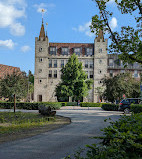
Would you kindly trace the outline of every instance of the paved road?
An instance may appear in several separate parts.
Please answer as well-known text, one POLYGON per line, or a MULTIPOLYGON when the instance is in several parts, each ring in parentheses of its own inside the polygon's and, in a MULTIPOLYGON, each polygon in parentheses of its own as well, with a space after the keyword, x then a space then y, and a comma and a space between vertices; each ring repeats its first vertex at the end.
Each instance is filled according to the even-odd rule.
POLYGON ((97 143, 95 139, 88 138, 91 137, 96 136, 101 134, 101 133, 100 129, 105 127, 109 124, 105 122, 104 123, 104 119, 111 117, 113 121, 114 120, 116 120, 121 117, 119 116, 123 113, 117 112, 102 111, 101 108, 89 108, 69 107, 63 107, 62 109, 57 111, 57 114, 71 118, 72 122, 71 124, 55 130, 48 132, 32 137, 15 141, 6 143, 0 145, 0 158, 3 159, 60 159, 67 155, 67 154, 71 154, 75 152, 80 147, 82 148, 87 144, 97 143))

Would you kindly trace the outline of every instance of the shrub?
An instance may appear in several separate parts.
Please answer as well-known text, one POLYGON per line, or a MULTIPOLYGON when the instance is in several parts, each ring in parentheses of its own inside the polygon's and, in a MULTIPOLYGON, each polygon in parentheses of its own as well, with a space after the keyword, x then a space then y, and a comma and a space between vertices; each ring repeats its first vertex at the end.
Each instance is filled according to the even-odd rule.
POLYGON ((142 111, 142 104, 131 104, 130 110, 135 113, 141 113, 142 111))
POLYGON ((60 102, 61 104, 61 106, 67 106, 67 102, 60 102))
POLYGON ((81 102, 80 105, 82 107, 101 107, 102 105, 102 103, 93 103, 85 102, 81 102))
POLYGON ((119 105, 117 104, 104 103, 103 105, 102 103, 102 108, 103 110, 112 111, 118 111, 119 105))
POLYGON ((51 107, 49 105, 48 107, 44 105, 41 105, 37 108, 39 109, 39 113, 43 114, 41 115, 54 116, 56 113, 56 111, 51 111, 51 107))
MULTIPOLYGON (((101 137, 93 137, 97 139, 102 139, 98 145, 95 144, 89 145, 86 146, 90 149, 88 149, 85 157, 82 157, 80 152, 78 152, 75 154, 73 159, 141 159, 142 157, 142 125, 141 127, 142 119, 142 113, 138 113, 140 114, 136 114, 129 116, 123 116, 122 118, 115 122, 111 122, 109 126, 103 129, 104 135, 101 137)), ((69 156, 64 159, 71 159, 71 157, 69 156)))
POLYGON ((77 102, 67 102, 67 106, 77 106, 77 102))
MULTIPOLYGON (((36 102, 32 103, 20 102, 16 102, 16 108, 21 109, 34 110, 38 110, 38 106, 42 105, 40 104, 47 106, 49 106, 53 109, 60 109, 61 107, 61 103, 57 102, 36 102)), ((0 108, 9 109, 11 109, 14 105, 14 103, 12 102, 5 103, 7 102, 3 103, 0 103, 0 108)))

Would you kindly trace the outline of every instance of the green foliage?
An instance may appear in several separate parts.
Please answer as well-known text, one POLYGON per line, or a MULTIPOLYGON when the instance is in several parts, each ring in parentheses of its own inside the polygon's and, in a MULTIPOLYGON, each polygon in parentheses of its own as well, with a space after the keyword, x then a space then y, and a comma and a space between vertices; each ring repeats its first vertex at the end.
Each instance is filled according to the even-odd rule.
MULTIPOLYGON (((93 137, 96 139, 102 139, 100 143, 98 145, 94 144, 90 145, 87 145, 88 149, 85 157, 82 157, 80 153, 73 159, 141 159, 142 157, 142 124, 141 126, 142 120, 142 113, 138 114, 133 114, 130 116, 124 116, 120 119, 118 121, 112 122, 111 121, 110 126, 107 127, 102 130, 104 134, 102 137, 93 137)), ((70 158, 72 157, 68 156, 69 159, 72 159, 70 158)))
POLYGON ((141 113, 142 111, 142 105, 140 104, 131 104, 130 110, 135 113, 141 113))
POLYGON ((77 106, 77 102, 67 102, 67 106, 77 106))
POLYGON ((67 64, 62 68, 61 73, 62 71, 61 77, 61 81, 57 86, 55 92, 56 90, 56 96, 58 96, 58 98, 65 97, 71 97, 75 99, 76 100, 80 100, 82 97, 87 96, 89 88, 90 89, 93 82, 92 80, 87 79, 87 75, 86 75, 85 71, 83 71, 82 63, 79 62, 77 57, 74 53, 69 59, 67 64))
POLYGON ((119 105, 118 104, 114 104, 104 103, 102 104, 102 108, 103 110, 112 111, 118 111, 119 105))
POLYGON ((93 103, 85 102, 81 102, 80 105, 82 107, 101 107, 102 105, 102 103, 93 103))
POLYGON ((18 131, 18 132, 22 130, 34 127, 41 126, 48 124, 49 121, 53 121, 56 119, 52 117, 41 116, 43 115, 32 113, 26 113, 18 112, 14 113, 10 112, 0 112, 0 123, 4 123, 0 126, 0 134, 10 133, 14 133, 18 131))
POLYGON ((0 80, 0 96, 2 97, 9 98, 10 101, 13 101, 14 100, 13 95, 16 94, 16 99, 19 100, 25 98, 27 94, 28 89, 27 85, 28 87, 28 82, 27 78, 25 74, 20 72, 13 72, 13 74, 5 76, 5 78, 0 80))
MULTIPOLYGON (((22 102, 17 102, 16 104, 16 108, 21 109, 34 110, 38 110, 38 107, 41 105, 47 106, 48 107, 49 106, 53 109, 60 109, 62 105, 61 103, 57 102, 38 102, 40 103, 36 102, 32 103, 22 102)), ((1 103, 0 104, 0 108, 11 109, 14 105, 14 103, 12 102, 3 102, 1 103)))
POLYGON ((124 93, 127 98, 138 98, 140 95, 140 81, 135 80, 130 73, 122 73, 124 74, 119 74, 113 77, 105 77, 103 80, 103 84, 105 87, 105 89, 103 95, 104 99, 109 100, 107 101, 114 102, 115 100, 119 100, 122 99, 124 93))
POLYGON ((99 29, 101 29, 105 32, 110 35, 109 38, 110 38, 112 42, 110 46, 109 45, 109 50, 112 54, 113 53, 119 54, 119 58, 121 58, 126 65, 127 61, 129 63, 137 62, 141 64, 142 64, 142 45, 141 36, 142 28, 141 30, 142 10, 142 2, 139 0, 115 0, 114 4, 115 3, 119 11, 123 14, 130 14, 132 19, 133 17, 135 20, 135 27, 131 26, 125 26, 121 27, 121 31, 120 32, 116 31, 113 31, 110 26, 110 21, 113 15, 113 12, 109 11, 110 9, 108 5, 106 4, 111 0, 92 0, 95 1, 100 12, 101 16, 101 19, 100 16, 96 15, 92 17, 92 23, 90 27, 93 33, 94 32, 99 33, 99 29), (135 11, 138 14, 134 14, 135 11))

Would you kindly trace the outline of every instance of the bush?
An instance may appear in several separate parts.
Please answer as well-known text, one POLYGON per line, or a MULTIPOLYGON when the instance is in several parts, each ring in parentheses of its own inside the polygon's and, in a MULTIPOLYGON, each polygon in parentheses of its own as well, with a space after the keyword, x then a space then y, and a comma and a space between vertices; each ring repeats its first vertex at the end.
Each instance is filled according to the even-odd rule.
MULTIPOLYGON (((16 102, 16 108, 21 109, 34 110, 38 110, 38 106, 42 105, 49 106, 53 109, 60 109, 62 105, 61 103, 57 102, 36 102, 32 103, 20 102, 16 102)), ((0 108, 9 109, 11 109, 14 105, 14 103, 12 102, 5 103, 7 102, 3 103, 4 102, 0 103, 0 108)))
MULTIPOLYGON (((122 118, 115 122, 111 122, 109 126, 103 129, 104 135, 101 137, 93 137, 97 139, 102 139, 100 143, 97 146, 96 144, 88 145, 86 146, 90 149, 88 149, 85 157, 82 157, 80 153, 81 152, 78 152, 75 154, 73 159, 141 159, 142 157, 142 124, 141 126, 142 120, 142 113, 138 114, 133 114, 130 116, 123 116, 122 118)), ((69 156, 64 159, 71 159, 71 157, 69 156)))
POLYGON ((67 106, 67 102, 60 102, 61 104, 61 106, 67 106))
POLYGON ((84 102, 86 103, 82 102, 80 104, 81 107, 101 107, 102 105, 102 103, 94 103, 84 102))
POLYGON ((142 105, 140 104, 131 104, 130 109, 132 112, 137 113, 141 113, 142 111, 142 105))
POLYGON ((118 111, 119 105, 117 104, 104 103, 103 105, 102 103, 102 108, 103 110, 112 111, 118 111))
POLYGON ((37 108, 39 109, 39 113, 43 114, 41 115, 54 116, 56 113, 56 111, 52 111, 50 106, 41 105, 37 108))
POLYGON ((77 102, 67 102, 67 106, 77 106, 77 102))

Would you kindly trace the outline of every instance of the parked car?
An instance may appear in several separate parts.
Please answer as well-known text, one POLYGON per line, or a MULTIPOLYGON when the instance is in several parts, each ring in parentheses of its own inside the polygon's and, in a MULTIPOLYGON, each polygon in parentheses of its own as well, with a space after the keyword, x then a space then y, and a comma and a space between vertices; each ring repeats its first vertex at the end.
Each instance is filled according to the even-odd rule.
POLYGON ((130 111, 130 106, 133 102, 133 104, 138 104, 142 101, 141 100, 140 98, 125 98, 127 99, 123 99, 119 104, 119 109, 120 111, 124 111, 124 113, 129 113, 130 111))

